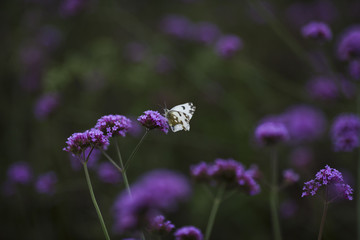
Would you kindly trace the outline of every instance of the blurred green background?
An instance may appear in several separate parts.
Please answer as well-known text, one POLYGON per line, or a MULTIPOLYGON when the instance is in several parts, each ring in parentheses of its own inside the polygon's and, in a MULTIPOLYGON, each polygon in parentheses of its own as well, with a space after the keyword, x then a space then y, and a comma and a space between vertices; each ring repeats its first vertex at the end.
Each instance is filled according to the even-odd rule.
MULTIPOLYGON (((55 171, 58 177, 55 194, 51 196, 38 194, 32 185, 17 185, 15 193, 8 195, 4 189, 1 198, 0 239, 103 239, 102 232, 90 199, 83 172, 72 170, 68 153, 61 151, 70 134, 91 128, 102 115, 119 114, 136 117, 149 108, 163 113, 164 102, 168 107, 191 101, 198 107, 191 123, 191 131, 165 134, 155 131, 151 132, 133 161, 128 173, 130 182, 134 182, 140 175, 157 168, 166 168, 179 171, 189 176, 189 166, 198 162, 231 157, 248 166, 258 164, 266 179, 269 166, 267 150, 257 147, 252 136, 258 121, 267 115, 278 114, 295 104, 308 104, 324 110, 329 123, 338 113, 355 111, 355 99, 343 97, 331 103, 314 100, 306 93, 305 83, 314 75, 329 74, 330 69, 311 57, 320 51, 332 62, 333 72, 346 74, 346 65, 335 59, 336 37, 348 26, 359 23, 360 15, 358 1, 266 1, 220 1, 196 0, 192 1, 170 0, 166 1, 84 0, 66 10, 66 0, 1 1, 1 23, 0 27, 2 52, 0 56, 1 97, 1 182, 6 183, 8 167, 14 162, 23 161, 30 163, 35 176, 48 171, 55 171), (170 14, 185 16, 191 23, 210 22, 216 25, 222 34, 235 34, 243 40, 243 47, 227 58, 217 55, 214 44, 206 44, 165 34, 160 23, 170 14), (299 27, 311 20, 322 20, 328 22, 335 38, 330 42, 320 46, 302 38, 299 27), (58 103, 46 116, 39 119, 34 111, 40 98, 48 93, 56 93, 59 98, 58 103), (299 20, 289 9, 294 3, 310 7, 319 4, 319 10, 299 20), (51 41, 42 43, 41 33, 52 28, 51 41), (132 42, 141 45, 139 53, 131 53, 132 42), (165 64, 158 60, 165 56, 165 64)), ((302 185, 327 163, 346 170, 351 174, 356 165, 354 153, 345 154, 333 153, 327 131, 318 141, 305 144, 314 151, 314 160, 307 169, 297 170, 301 177, 299 183, 285 189, 281 194, 280 202, 293 201, 296 213, 281 219, 284 239, 314 239, 317 233, 322 211, 321 201, 317 198, 300 198, 302 185)), ((262 183, 262 193, 252 197, 239 193, 221 205, 213 231, 212 239, 272 239, 267 187, 262 183)), ((193 195, 190 201, 168 217, 176 226, 195 225, 204 231, 212 202, 201 185, 193 184, 193 195)), ((330 206, 324 239, 355 239, 355 202, 338 202, 330 206)), ((116 197, 124 188, 123 184, 112 185, 101 182, 93 170, 91 174, 95 193, 110 231, 113 221, 111 207, 116 197)), ((119 139, 123 155, 129 156, 142 134, 119 139)), ((281 169, 292 167, 289 155, 294 146, 284 146, 281 150, 281 169)), ((114 146, 110 145, 109 154, 115 156, 114 146)), ((115 234, 112 239, 123 239, 115 234)), ((99 161, 107 161, 103 156, 99 161)))

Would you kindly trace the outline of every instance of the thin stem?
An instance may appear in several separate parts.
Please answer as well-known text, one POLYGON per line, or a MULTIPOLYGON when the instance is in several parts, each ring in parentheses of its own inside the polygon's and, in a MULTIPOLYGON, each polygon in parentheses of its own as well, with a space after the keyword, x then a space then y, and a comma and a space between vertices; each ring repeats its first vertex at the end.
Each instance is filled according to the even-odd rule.
POLYGON ((272 149, 271 158, 271 174, 272 174, 271 178, 270 199, 270 206, 271 210, 272 222, 274 238, 276 240, 281 240, 281 231, 279 218, 278 213, 278 185, 277 181, 278 173, 278 168, 277 164, 278 164, 277 150, 275 147, 272 149))
POLYGON ((104 221, 99 207, 96 200, 94 192, 92 186, 90 178, 87 167, 87 163, 85 161, 83 164, 87 183, 91 197, 93 203, 97 213, 102 229, 104 233, 105 237, 106 240, 110 240, 110 238, 107 231, 106 226, 104 221))
POLYGON ((321 240, 322 238, 324 228, 325 224, 326 216, 329 202, 327 201, 328 193, 328 188, 326 184, 325 197, 325 199, 324 204, 323 213, 320 225, 319 234, 318 236, 318 240, 321 240))
POLYGON ((120 172, 122 173, 122 170, 115 162, 104 150, 101 150, 102 154, 116 167, 119 171, 120 172))
POLYGON ((216 215, 223 196, 225 190, 225 186, 223 185, 219 187, 217 194, 214 200, 212 208, 210 214, 206 230, 205 238, 203 239, 208 240, 210 239, 211 232, 215 221, 215 219, 216 215))
POLYGON ((116 147, 119 160, 122 171, 123 180, 126 188, 129 195, 132 196, 128 180, 126 172, 126 168, 125 170, 122 158, 120 151, 119 144, 116 138, 115 137, 116 141, 116 147))
POLYGON ((149 131, 147 128, 144 134, 137 145, 136 146, 131 154, 127 160, 125 164, 125 170, 128 169, 130 162, 133 158, 137 152, 140 146, 147 135, 149 131))

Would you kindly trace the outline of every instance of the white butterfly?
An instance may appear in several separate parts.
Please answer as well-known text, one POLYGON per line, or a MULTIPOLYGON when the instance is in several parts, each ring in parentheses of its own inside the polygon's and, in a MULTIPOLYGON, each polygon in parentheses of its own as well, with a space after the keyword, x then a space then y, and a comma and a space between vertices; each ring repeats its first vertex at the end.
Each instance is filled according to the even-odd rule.
POLYGON ((178 105, 170 109, 170 110, 165 108, 164 110, 165 114, 164 114, 167 119, 170 126, 173 132, 176 132, 182 130, 189 131, 190 129, 190 125, 189 123, 194 113, 196 108, 191 101, 187 103, 178 105))

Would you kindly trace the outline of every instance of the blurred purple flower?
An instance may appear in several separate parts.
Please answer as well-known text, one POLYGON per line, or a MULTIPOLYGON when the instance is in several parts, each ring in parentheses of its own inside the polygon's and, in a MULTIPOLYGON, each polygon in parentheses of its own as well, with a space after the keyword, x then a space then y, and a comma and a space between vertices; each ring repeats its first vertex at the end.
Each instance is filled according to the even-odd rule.
POLYGON ((139 116, 137 120, 146 128, 150 130, 158 128, 161 131, 167 134, 168 132, 169 127, 167 119, 158 112, 156 111, 148 110, 144 112, 144 114, 139 116))
POLYGON ((190 171, 191 175, 195 181, 200 182, 206 182, 210 181, 211 177, 209 174, 209 167, 210 167, 207 163, 203 162, 201 162, 199 163, 190 167, 190 171))
POLYGON ((306 141, 311 141, 320 138, 323 134, 326 128, 326 120, 324 114, 319 110, 313 107, 304 105, 298 105, 290 108, 282 115, 283 120, 289 132, 290 137, 291 141, 297 142, 306 141))
POLYGON ((268 146, 274 145, 281 142, 285 142, 289 140, 289 134, 287 129, 284 124, 283 124, 279 122, 264 122, 266 123, 261 123, 255 130, 255 138, 257 142, 263 145, 268 146))
POLYGON ((284 219, 288 219, 294 216, 296 212, 297 212, 299 208, 295 201, 291 200, 289 200, 282 202, 280 205, 280 213, 284 219))
POLYGON ((310 96, 314 98, 314 99, 328 101, 336 99, 339 97, 339 91, 337 86, 335 82, 330 78, 322 76, 312 78, 308 83, 307 86, 307 90, 310 96))
POLYGON ((359 139, 360 131, 360 119, 357 115, 353 114, 341 114, 335 119, 332 125, 331 130, 331 136, 335 151, 344 151, 348 152, 352 151, 360 145, 359 139))
POLYGON ((103 132, 103 134, 110 138, 111 137, 120 136, 125 137, 127 132, 128 132, 132 125, 131 120, 128 118, 124 116, 120 115, 106 115, 97 120, 97 122, 95 126, 95 129, 97 129, 103 132))
POLYGON ((215 40, 219 37, 220 33, 220 31, 218 27, 214 24, 210 22, 200 22, 193 26, 192 33, 192 39, 201 43, 207 44, 211 44, 215 42, 215 40))
POLYGON ((9 166, 9 167, 7 171, 8 180, 13 183, 27 184, 31 182, 33 178, 33 174, 32 170, 30 166, 27 162, 16 162, 9 166))
POLYGON ((65 17, 69 17, 73 16, 77 14, 84 8, 87 1, 85 0, 62 0, 59 11, 60 11, 60 15, 64 16, 65 17))
POLYGON ((349 71, 348 69, 349 75, 350 75, 352 79, 356 80, 360 80, 360 60, 354 60, 349 63, 349 71))
POLYGON ((165 74, 171 72, 174 68, 175 67, 174 63, 172 59, 164 55, 161 55, 156 58, 155 69, 157 73, 161 74, 165 74))
POLYGON ((243 42, 242 41, 238 36, 234 35, 225 35, 221 37, 220 37, 216 44, 215 49, 217 54, 222 57, 224 58, 228 58, 234 56, 237 51, 241 50, 243 46, 243 42))
POLYGON ((114 165, 108 162, 103 162, 105 163, 101 163, 98 167, 97 173, 100 180, 106 183, 115 184, 120 182, 121 180, 121 175, 117 168, 114 167, 114 165))
POLYGON ((36 46, 27 46, 21 49, 20 50, 20 61, 22 65, 26 68, 31 69, 36 68, 42 65, 44 61, 45 57, 44 53, 42 49, 36 46))
POLYGON ((60 98, 59 94, 55 93, 45 93, 37 99, 37 100, 34 107, 34 114, 36 118, 40 121, 42 121, 46 120, 49 116, 49 115, 53 113, 59 105, 60 103, 60 98))
POLYGON ((83 153, 87 148, 92 147, 97 148, 106 149, 109 144, 109 140, 103 133, 103 132, 97 129, 92 129, 90 130, 86 130, 85 132, 81 133, 75 133, 73 134, 67 139, 65 148, 63 148, 63 151, 69 152, 75 155, 79 155, 83 153))
POLYGON ((125 57, 129 60, 137 63, 142 61, 145 59, 147 52, 147 48, 144 44, 137 42, 132 42, 128 44, 127 44, 125 48, 125 57))
POLYGON ((185 226, 181 228, 179 228, 175 233, 174 232, 175 240, 203 240, 203 235, 201 231, 197 228, 193 226, 185 226))
POLYGON ((53 171, 42 174, 38 177, 35 184, 35 187, 38 193, 43 194, 51 195, 55 193, 55 186, 58 180, 56 175, 55 172, 51 172, 53 171))
MULTIPOLYGON (((89 157, 87 164, 87 166, 89 169, 93 169, 95 168, 97 163, 100 158, 101 154, 101 151, 97 149, 93 149, 93 150, 90 156, 89 157)), ((71 166, 73 170, 77 171, 81 169, 82 169, 82 164, 78 156, 74 156, 73 154, 69 154, 71 166)), ((86 155, 87 157, 90 152, 90 148, 87 148, 85 151, 85 157, 86 155)))
POLYGON ((187 39, 190 37, 192 26, 192 24, 186 17, 178 15, 169 15, 165 17, 164 18, 161 23, 161 28, 163 32, 169 35, 182 39, 187 39))
POLYGON ((346 30, 341 36, 338 44, 337 49, 338 56, 340 60, 351 60, 360 58, 360 26, 355 26, 346 30))
POLYGON ((52 50, 58 47, 61 42, 62 38, 62 34, 60 30, 53 26, 48 25, 41 28, 40 32, 37 38, 39 44, 44 47, 49 49, 52 50))
POLYGON ((151 219, 150 223, 149 224, 148 230, 153 233, 160 235, 164 235, 169 233, 176 228, 175 227, 170 221, 164 219, 166 218, 162 215, 158 215, 151 219))
POLYGON ((115 220, 114 229, 116 232, 135 231, 147 226, 155 216, 159 215, 159 212, 166 212, 176 210, 178 203, 188 199, 191 192, 189 183, 183 175, 169 170, 155 170, 147 174, 131 186, 132 193, 132 197, 128 195, 125 191, 118 197, 114 204, 114 214, 115 220))
POLYGON ((290 158, 291 162, 295 167, 303 169, 307 169, 307 168, 314 158, 313 153, 309 148, 305 147, 298 147, 291 151, 290 158))
POLYGON ((327 24, 322 22, 311 22, 306 25, 302 27, 301 32, 303 37, 306 38, 321 41, 327 41, 331 40, 332 36, 332 34, 331 30, 327 24))
POLYGON ((298 181, 300 177, 299 174, 295 173, 293 169, 287 169, 283 171, 283 176, 284 180, 286 183, 290 183, 290 184, 294 183, 298 181))
POLYGON ((351 187, 349 185, 345 184, 342 175, 338 170, 331 168, 327 165, 326 165, 324 169, 322 169, 315 175, 315 179, 309 181, 304 183, 303 192, 301 197, 308 196, 312 195, 311 196, 315 195, 322 186, 334 185, 339 187, 341 187, 337 189, 339 190, 338 194, 342 194, 343 195, 345 199, 351 200, 353 199, 352 195, 353 191, 351 187))

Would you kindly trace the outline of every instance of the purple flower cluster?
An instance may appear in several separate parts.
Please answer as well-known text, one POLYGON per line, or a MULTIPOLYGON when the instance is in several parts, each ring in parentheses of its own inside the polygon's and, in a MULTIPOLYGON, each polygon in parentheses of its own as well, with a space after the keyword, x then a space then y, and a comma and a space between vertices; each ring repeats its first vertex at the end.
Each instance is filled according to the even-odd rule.
POLYGON ((331 136, 335 151, 343 151, 348 152, 352 151, 360 145, 359 139, 360 129, 360 119, 357 115, 351 114, 342 114, 335 119, 331 128, 331 136))
POLYGON ((162 215, 157 215, 159 216, 155 216, 150 222, 148 228, 149 231, 156 234, 160 235, 164 235, 170 233, 173 229, 174 231, 175 227, 169 220, 165 220, 165 217, 162 215))
POLYGON ((287 169, 283 171, 283 174, 284 182, 289 183, 294 183, 298 181, 300 177, 299 174, 295 173, 293 169, 287 169))
POLYGON ((53 171, 42 174, 38 177, 35 184, 35 187, 38 193, 42 194, 53 195, 55 192, 55 186, 58 180, 56 175, 55 172, 51 172, 53 171))
POLYGON ((315 99, 318 100, 329 101, 337 99, 339 96, 339 90, 334 80, 328 77, 322 76, 312 78, 308 83, 307 86, 307 90, 310 96, 315 99))
POLYGON ((39 120, 45 120, 59 105, 60 98, 58 94, 54 93, 49 93, 42 95, 36 102, 36 103, 34 107, 34 113, 35 117, 39 120))
POLYGON ((165 133, 169 133, 168 132, 169 127, 167 119, 158 112, 156 111, 148 110, 144 112, 143 115, 139 116, 137 120, 145 127, 150 130, 158 128, 161 131, 165 133))
POLYGON ((321 41, 327 41, 331 40, 332 36, 332 33, 329 27, 326 23, 320 22, 311 22, 306 25, 302 27, 301 32, 303 37, 306 38, 321 41))
POLYGON ((131 121, 130 119, 124 116, 120 115, 108 115, 101 117, 97 122, 94 129, 97 129, 103 132, 103 134, 110 138, 111 137, 120 136, 125 137, 126 134, 132 126, 131 121))
POLYGON ((114 184, 119 183, 121 179, 121 175, 119 171, 115 168, 113 164, 108 162, 103 162, 105 163, 102 163, 98 166, 97 173, 100 180, 106 183, 114 184))
POLYGON ((28 184, 32 181, 33 177, 33 173, 31 168, 29 164, 25 162, 15 162, 9 167, 7 171, 7 175, 9 182, 14 183, 24 184, 28 184))
POLYGON ((240 163, 232 159, 216 159, 213 164, 209 164, 202 162, 196 165, 191 166, 190 171, 192 176, 196 181, 200 182, 204 182, 213 185, 224 185, 228 188, 240 189, 250 195, 254 195, 260 193, 260 187, 256 181, 256 174, 258 172, 253 169, 246 170, 244 166, 240 163))
POLYGON ((159 212, 166 212, 175 210, 179 202, 181 202, 187 199, 191 193, 189 184, 186 178, 181 174, 167 170, 156 170, 147 174, 131 186, 132 197, 125 192, 120 195, 114 204, 114 211, 115 223, 114 228, 116 232, 133 231, 138 230, 147 226, 155 216, 159 215, 159 212))
POLYGON ((92 129, 90 130, 86 130, 85 132, 81 133, 75 133, 73 134, 67 139, 65 148, 63 148, 64 151, 69 152, 75 155, 79 155, 84 152, 87 148, 93 147, 102 149, 106 149, 109 144, 109 140, 103 133, 103 132, 97 129, 92 129))
POLYGON ((255 138, 257 142, 263 145, 268 146, 274 145, 278 143, 285 142, 289 140, 289 136, 288 131, 284 124, 283 123, 275 122, 267 122, 263 123, 258 126, 257 127, 255 131, 255 138))
POLYGON ((181 228, 179 228, 175 233, 174 232, 175 240, 203 240, 203 235, 201 231, 197 228, 193 226, 185 226, 181 228))
POLYGON ((337 51, 339 59, 344 60, 351 60, 360 58, 360 27, 356 26, 349 29, 342 35, 338 45, 338 47, 337 51))
POLYGON ((352 195, 353 191, 351 187, 348 185, 344 183, 343 177, 341 173, 337 170, 332 168, 330 168, 327 164, 324 169, 322 169, 315 175, 315 179, 313 179, 309 181, 304 183, 302 197, 307 196, 311 196, 315 195, 322 186, 327 186, 331 184, 332 184, 338 187, 338 191, 343 195, 345 199, 351 200, 353 199, 352 195))
POLYGON ((224 35, 217 41, 216 46, 216 51, 218 55, 224 58, 228 58, 233 56, 238 50, 242 49, 243 45, 243 43, 241 39, 238 36, 234 35, 224 35))

